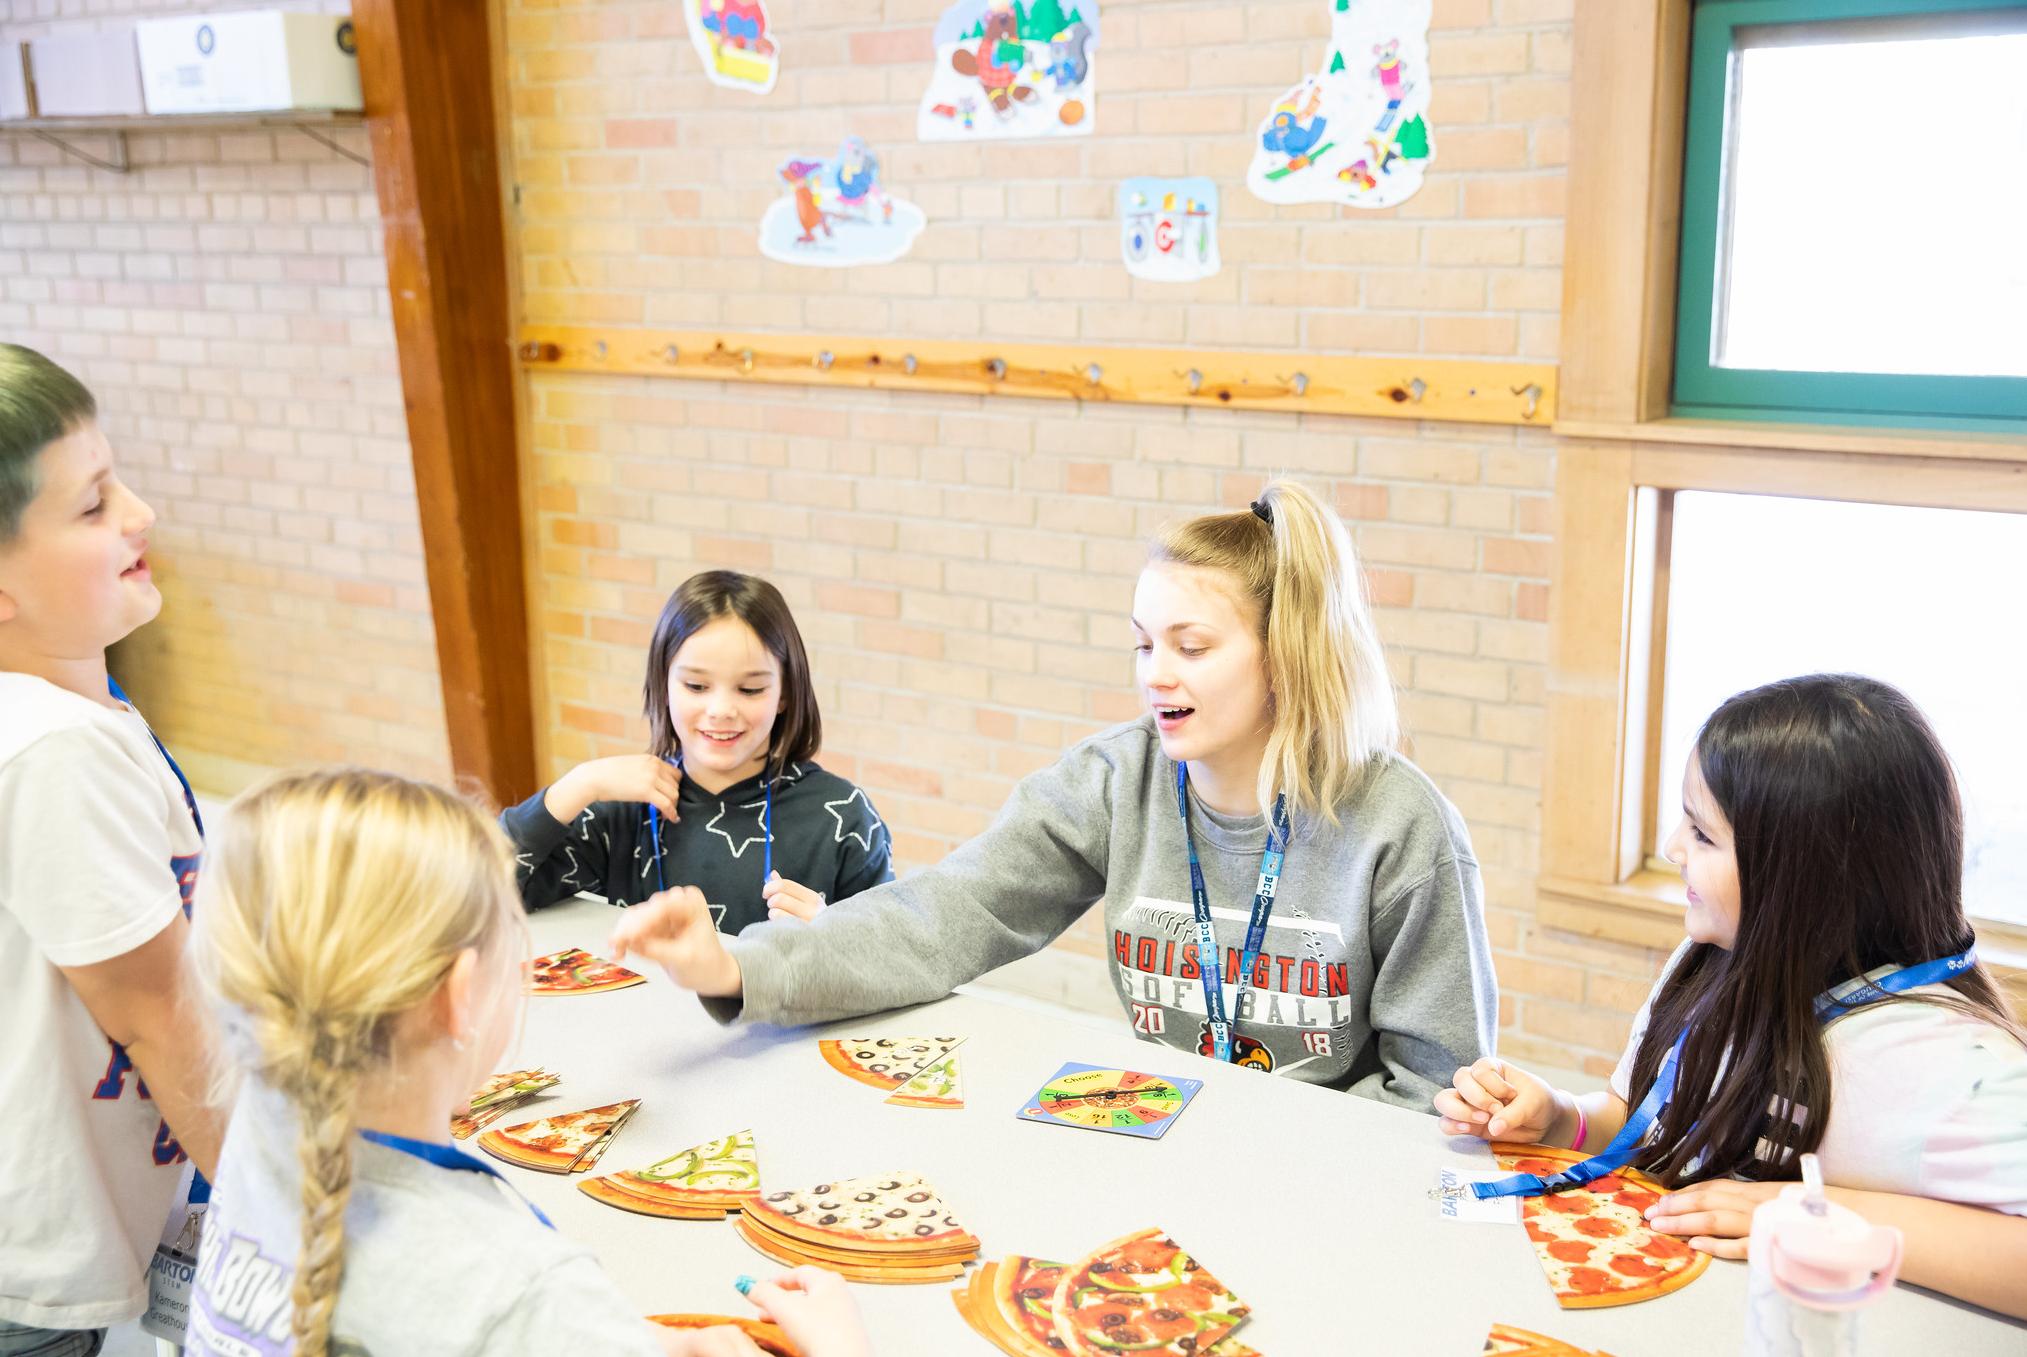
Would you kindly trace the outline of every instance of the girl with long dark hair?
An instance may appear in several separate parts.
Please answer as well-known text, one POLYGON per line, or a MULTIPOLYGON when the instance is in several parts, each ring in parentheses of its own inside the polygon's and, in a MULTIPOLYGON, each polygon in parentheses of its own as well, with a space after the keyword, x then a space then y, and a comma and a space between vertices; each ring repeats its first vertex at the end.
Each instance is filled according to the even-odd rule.
POLYGON ((1688 884, 1687 934, 1642 1011, 1607 1092, 1575 1096, 1493 1057, 1461 1070, 1435 1101, 1444 1133, 1601 1151, 1629 1125, 1629 1160, 1676 1188, 1649 1212, 1651 1224, 1719 1257, 1744 1257, 1753 1209, 1799 1175, 1799 1156, 1816 1153, 1837 1200, 1906 1234, 1905 1280, 2027 1318, 2027 1047, 1995 983, 1978 962, 1962 902, 1963 824, 1957 787, 1949 762, 1922 713, 1897 689, 1866 677, 1821 675, 1778 682, 1734 696, 1705 722, 1684 776, 1682 821, 1665 848, 1688 884))

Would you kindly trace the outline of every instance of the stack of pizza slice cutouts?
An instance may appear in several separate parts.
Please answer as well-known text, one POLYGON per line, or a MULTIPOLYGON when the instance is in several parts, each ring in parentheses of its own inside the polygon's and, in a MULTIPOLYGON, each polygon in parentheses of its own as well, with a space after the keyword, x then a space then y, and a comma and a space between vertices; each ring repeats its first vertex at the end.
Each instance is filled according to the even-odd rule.
POLYGON ((920 1175, 898 1173, 821 1184, 807 1191, 768 1192, 744 1204, 735 1226, 747 1243, 764 1255, 788 1266, 814 1264, 853 1280, 874 1283, 917 1283, 956 1280, 978 1255, 980 1242, 957 1222, 939 1196, 920 1175))
POLYGON ((452 1116, 451 1130, 454 1139, 463 1140, 490 1125, 504 1115, 560 1082, 560 1077, 539 1068, 504 1072, 492 1076, 473 1093, 468 1112, 452 1116))
POLYGON ((1251 1310, 1160 1229, 1147 1229, 1112 1242, 1077 1263, 1063 1264, 1017 1254, 982 1266, 952 1296, 959 1313, 974 1330, 1011 1357, 1052 1357, 1067 1352, 1082 1357, 1115 1357, 1120 1352, 1147 1353, 1160 1357, 1261 1357, 1232 1334, 1251 1310))
POLYGON ((759 1194, 759 1179, 755 1141, 749 1129, 687 1149, 645 1167, 587 1179, 577 1184, 580 1190, 606 1204, 641 1214, 672 1219, 721 1220, 759 1194))
POLYGON ((828 1038, 818 1043, 825 1062, 849 1078, 887 1092, 889 1105, 952 1110, 963 1106, 962 1081, 955 1049, 965 1041, 962 1037, 901 1037, 828 1038))
POLYGON ((645 983, 645 977, 613 962, 602 959, 579 949, 572 948, 537 958, 530 963, 529 992, 535 995, 591 994, 611 991, 645 983))
POLYGON ((697 1330, 726 1326, 740 1329, 767 1357, 802 1357, 801 1351, 793 1345, 778 1326, 762 1321, 712 1314, 669 1313, 647 1316, 650 1322, 674 1329, 697 1330))
POLYGON ((618 1103, 571 1113, 561 1113, 481 1134, 476 1143, 492 1156, 515 1166, 551 1173, 583 1172, 595 1164, 618 1130, 641 1104, 637 1098, 618 1103))
MULTIPOLYGON (((1684 1239, 1651 1229, 1643 1215, 1667 1189, 1638 1170, 1620 1169, 1580 1188, 1522 1199, 1522 1222, 1560 1305, 1570 1309, 1614 1307, 1653 1299, 1688 1285, 1707 1270, 1710 1256, 1692 1249, 1684 1239)), ((1550 1176, 1588 1157, 1567 1149, 1499 1143, 1491 1147, 1502 1170, 1550 1176)))
POLYGON ((1481 1357, 1611 1357, 1610 1353, 1581 1348, 1566 1342, 1503 1323, 1495 1323, 1488 1334, 1481 1357))

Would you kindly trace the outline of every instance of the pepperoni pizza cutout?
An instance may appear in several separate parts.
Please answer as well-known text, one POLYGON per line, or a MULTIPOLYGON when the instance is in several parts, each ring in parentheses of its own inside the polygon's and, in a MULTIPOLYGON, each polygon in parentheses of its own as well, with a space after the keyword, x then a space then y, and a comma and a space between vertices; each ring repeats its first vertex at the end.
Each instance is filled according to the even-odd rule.
MULTIPOLYGON (((1649 1300, 1684 1287, 1705 1271, 1710 1259, 1678 1238, 1654 1231, 1641 1214, 1665 1192, 1659 1183, 1637 1171, 1621 1169, 1578 1189, 1521 1199, 1523 1224, 1558 1300, 1564 1308, 1604 1308, 1649 1300)), ((1552 1147, 1496 1144, 1491 1147, 1503 1170, 1549 1176, 1584 1160, 1588 1156, 1552 1147)))

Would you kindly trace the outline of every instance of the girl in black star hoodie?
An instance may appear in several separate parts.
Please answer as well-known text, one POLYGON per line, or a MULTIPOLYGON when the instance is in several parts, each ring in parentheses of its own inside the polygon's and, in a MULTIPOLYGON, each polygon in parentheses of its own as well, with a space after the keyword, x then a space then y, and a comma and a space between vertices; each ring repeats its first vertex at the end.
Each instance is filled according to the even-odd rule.
POLYGON ((694 575, 677 589, 663 609, 650 646, 645 686, 650 752, 588 761, 500 817, 517 848, 517 875, 524 904, 534 909, 586 890, 619 905, 635 904, 668 887, 694 886, 709 900, 718 928, 729 935, 766 918, 813 918, 820 908, 893 878, 889 833, 863 790, 812 762, 821 740, 821 722, 802 639, 781 593, 764 580, 728 570, 694 575))

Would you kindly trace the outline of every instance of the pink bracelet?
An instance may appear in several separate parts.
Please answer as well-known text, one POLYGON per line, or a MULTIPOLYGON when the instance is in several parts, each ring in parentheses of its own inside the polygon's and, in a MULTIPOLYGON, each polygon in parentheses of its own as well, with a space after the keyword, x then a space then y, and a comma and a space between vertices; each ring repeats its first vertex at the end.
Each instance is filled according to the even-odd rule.
POLYGON ((1581 1151, 1587 1138, 1587 1118, 1580 1101, 1573 1099, 1577 1117, 1577 1128, 1573 1143, 1570 1148, 1574 1151, 1581 1151))

